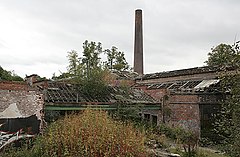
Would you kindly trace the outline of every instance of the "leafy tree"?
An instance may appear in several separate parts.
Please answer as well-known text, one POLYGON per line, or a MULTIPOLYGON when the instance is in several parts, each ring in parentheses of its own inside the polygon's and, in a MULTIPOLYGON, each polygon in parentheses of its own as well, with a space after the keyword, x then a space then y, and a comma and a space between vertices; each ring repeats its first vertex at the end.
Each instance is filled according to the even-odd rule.
POLYGON ((219 137, 217 142, 223 145, 224 150, 228 152, 232 156, 240 156, 240 118, 239 120, 240 114, 240 81, 239 83, 240 77, 240 58, 238 42, 237 41, 234 45, 230 46, 231 45, 221 44, 215 48, 211 50, 213 51, 207 55, 209 55, 208 61, 205 62, 209 65, 216 65, 221 67, 226 68, 230 66, 235 68, 234 72, 229 73, 227 71, 221 74, 220 79, 221 77, 221 84, 222 92, 225 93, 226 97, 222 104, 221 111, 216 116, 216 121, 214 125, 215 127, 215 131, 219 137))
POLYGON ((69 52, 68 53, 68 57, 67 55, 69 62, 68 70, 69 74, 76 75, 77 75, 78 68, 79 64, 79 59, 77 51, 73 50, 69 52))
POLYGON ((227 44, 220 44, 214 48, 212 48, 212 52, 208 53, 208 59, 205 63, 210 66, 234 66, 238 65, 239 67, 240 61, 240 57, 238 44, 237 43, 232 46, 227 44))
MULTIPOLYGON (((82 77, 83 79, 87 79, 87 82, 85 80, 85 83, 89 82, 94 81, 94 80, 100 83, 102 83, 102 79, 101 76, 103 72, 100 55, 102 52, 102 46, 100 42, 99 41, 96 45, 96 42, 89 42, 86 40, 83 44, 83 56, 84 57, 80 58, 80 66, 82 77)), ((95 84, 95 82, 91 82, 94 84, 95 84)))
POLYGON ((69 66, 68 67, 68 72, 73 78, 74 83, 80 84, 79 88, 81 88, 82 92, 87 95, 89 95, 92 97, 101 97, 105 95, 107 89, 107 85, 104 79, 105 73, 106 75, 106 71, 102 68, 100 55, 102 52, 102 47, 100 42, 96 44, 95 42, 89 42, 86 40, 83 44, 83 57, 78 57, 78 55, 76 51, 72 51, 68 53, 69 66))
POLYGON ((99 68, 100 66, 100 55, 102 52, 102 46, 100 42, 97 43, 97 44, 94 42, 90 42, 90 43, 86 40, 83 44, 83 58, 81 58, 81 64, 85 64, 87 67, 87 69, 91 71, 91 70, 95 68, 99 68))
POLYGON ((17 75, 13 72, 5 70, 0 66, 0 80, 16 81, 23 81, 23 79, 19 76, 17 75))
POLYGON ((129 69, 129 66, 126 60, 123 52, 119 51, 118 50, 115 46, 111 46, 113 47, 111 49, 107 49, 105 50, 105 54, 107 54, 107 60, 106 64, 107 68, 112 70, 113 69, 118 71, 127 70, 129 69))
POLYGON ((107 49, 103 51, 102 45, 99 41, 98 43, 91 41, 90 43, 87 39, 83 44, 83 48, 82 57, 79 57, 78 53, 74 50, 70 51, 67 56, 69 61, 68 72, 64 73, 60 76, 58 77, 54 76, 53 79, 63 78, 68 77, 72 77, 74 82, 80 85, 80 87, 85 94, 88 94, 94 97, 101 97, 105 95, 106 94, 107 86, 107 81, 109 78, 109 69, 122 70, 127 70, 129 67, 128 63, 127 63, 123 52, 118 51, 117 47, 112 46, 111 50, 107 49), (104 51, 107 56, 107 59, 106 66, 103 66, 103 61, 102 61, 100 56, 104 51))
POLYGON ((4 70, 0 65, 0 79, 3 80, 11 80, 11 72, 4 70))

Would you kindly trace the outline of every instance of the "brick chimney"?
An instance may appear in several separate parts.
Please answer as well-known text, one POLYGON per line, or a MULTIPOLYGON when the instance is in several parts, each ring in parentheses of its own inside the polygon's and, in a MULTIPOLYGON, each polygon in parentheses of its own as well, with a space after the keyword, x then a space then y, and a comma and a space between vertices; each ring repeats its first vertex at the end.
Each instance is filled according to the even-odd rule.
POLYGON ((134 72, 136 72, 141 75, 143 74, 143 41, 142 24, 142 11, 141 9, 137 9, 135 12, 135 32, 134 49, 134 72))

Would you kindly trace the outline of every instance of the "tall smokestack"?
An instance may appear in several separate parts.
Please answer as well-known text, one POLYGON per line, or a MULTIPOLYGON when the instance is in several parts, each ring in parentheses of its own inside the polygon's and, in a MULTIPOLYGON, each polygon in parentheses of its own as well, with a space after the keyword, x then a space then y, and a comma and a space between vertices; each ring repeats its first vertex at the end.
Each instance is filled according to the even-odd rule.
POLYGON ((143 74, 143 41, 142 24, 142 11, 141 9, 137 9, 135 12, 135 34, 134 51, 134 72, 136 72, 141 75, 143 74))

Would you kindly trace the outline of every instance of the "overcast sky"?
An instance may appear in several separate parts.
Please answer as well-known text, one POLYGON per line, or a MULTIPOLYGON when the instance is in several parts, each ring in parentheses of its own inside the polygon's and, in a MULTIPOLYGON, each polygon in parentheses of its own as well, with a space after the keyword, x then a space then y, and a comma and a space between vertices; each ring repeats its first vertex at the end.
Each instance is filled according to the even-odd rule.
POLYGON ((203 66, 206 59, 207 61, 207 53, 210 52, 211 48, 221 43, 233 44, 235 39, 240 40, 240 0, 0 0, 0 66, 21 76, 36 74, 50 78, 53 73, 65 72, 68 64, 67 56, 67 52, 71 50, 82 52, 82 44, 85 40, 101 42, 104 48, 109 48, 115 46, 125 53, 128 62, 131 66, 133 62, 134 26, 134 18, 135 10, 139 8, 143 10, 144 62, 144 73, 149 73, 158 72, 203 66))

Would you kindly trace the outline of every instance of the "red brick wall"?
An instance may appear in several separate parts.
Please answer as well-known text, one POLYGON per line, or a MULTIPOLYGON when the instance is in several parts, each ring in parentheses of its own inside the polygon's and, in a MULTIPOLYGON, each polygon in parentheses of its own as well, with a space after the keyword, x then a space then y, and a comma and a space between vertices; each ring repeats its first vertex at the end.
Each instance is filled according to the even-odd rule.
POLYGON ((144 91, 154 98, 158 100, 161 100, 166 94, 167 96, 167 90, 165 89, 149 89, 151 90, 144 89, 144 91))
POLYGON ((26 82, 21 82, 7 81, 0 81, 0 90, 30 90, 29 87, 26 82))
MULTIPOLYGON (((146 92, 153 97, 159 100, 162 100, 163 105, 166 110, 166 108, 170 109, 170 114, 169 116, 167 112, 164 118, 164 121, 170 125, 175 126, 181 126, 187 129, 188 129, 192 130, 198 134, 200 134, 200 123, 199 102, 199 97, 196 95, 176 94, 169 94, 168 90, 166 89, 147 89, 141 88, 146 92), (163 102, 163 100, 164 95, 165 96, 165 100, 163 102)), ((159 112, 159 116, 157 117, 161 118, 161 111, 157 111, 159 112)), ((163 120, 159 119, 159 122, 163 120)))
POLYGON ((175 126, 181 126, 187 129, 188 129, 192 130, 198 134, 200 134, 200 115, 198 101, 199 100, 197 95, 170 95, 168 102, 168 107, 170 108, 171 112, 170 119, 169 123, 175 126))
POLYGON ((184 80, 195 80, 214 79, 218 76, 218 72, 205 72, 207 73, 194 74, 178 76, 167 77, 144 80, 137 80, 136 82, 142 85, 143 87, 140 87, 153 97, 160 100, 163 100, 162 102, 163 108, 166 108, 166 110, 170 111, 170 115, 164 116, 166 114, 163 114, 164 121, 169 124, 175 126, 181 126, 185 128, 190 129, 200 134, 200 119, 199 102, 200 100, 204 102, 205 101, 209 102, 209 100, 213 101, 211 95, 209 98, 205 96, 205 97, 200 99, 197 95, 190 95, 183 94, 171 93, 166 89, 148 89, 144 88, 144 83, 145 84, 158 83, 163 83, 179 81, 184 80), (166 98, 164 100, 161 98, 166 98))

